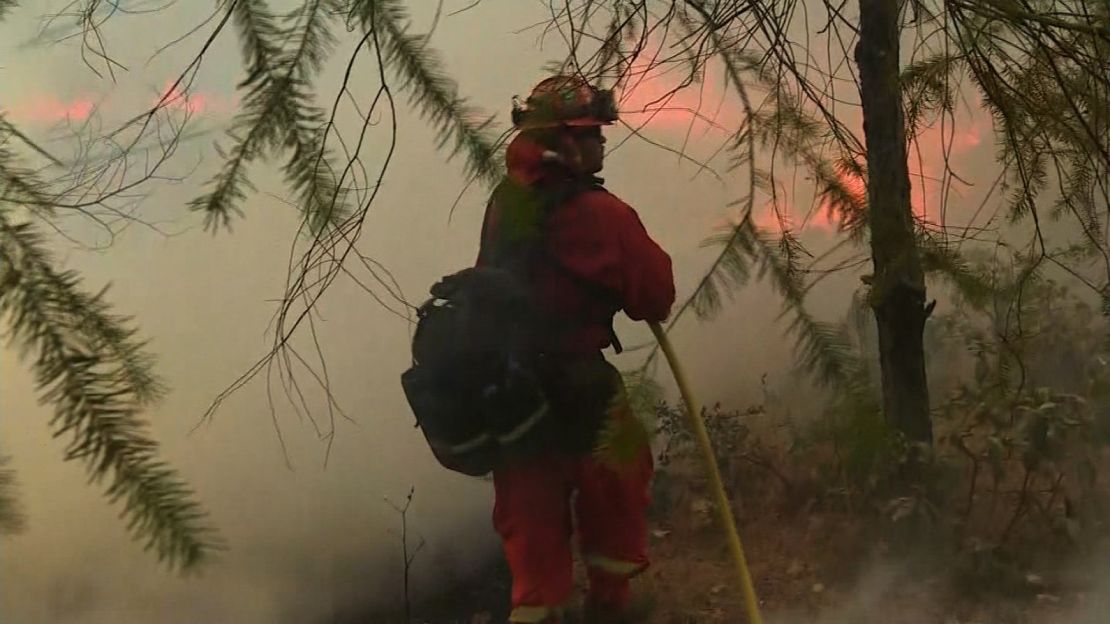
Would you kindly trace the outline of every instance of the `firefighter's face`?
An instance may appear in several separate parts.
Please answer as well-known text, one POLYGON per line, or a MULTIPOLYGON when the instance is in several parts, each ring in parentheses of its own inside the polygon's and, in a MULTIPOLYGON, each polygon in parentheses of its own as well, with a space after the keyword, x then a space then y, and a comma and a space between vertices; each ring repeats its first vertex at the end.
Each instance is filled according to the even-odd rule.
POLYGON ((601 171, 603 167, 605 139, 600 126, 587 126, 583 127, 574 127, 569 129, 580 156, 582 173, 593 174, 601 171))

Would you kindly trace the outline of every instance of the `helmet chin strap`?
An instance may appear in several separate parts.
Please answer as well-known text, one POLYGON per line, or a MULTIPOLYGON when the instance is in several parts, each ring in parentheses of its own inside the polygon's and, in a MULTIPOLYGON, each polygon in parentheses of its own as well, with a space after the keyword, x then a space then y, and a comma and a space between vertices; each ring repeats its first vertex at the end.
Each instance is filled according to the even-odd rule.
MULTIPOLYGON (((541 161, 546 164, 557 164, 572 171, 579 176, 585 173, 578 170, 581 168, 572 167, 567 161, 564 155, 554 150, 544 150, 541 154, 541 161)), ((588 175, 597 182, 602 183, 604 179, 592 174, 588 175)))
MULTIPOLYGON (((564 151, 559 151, 547 149, 542 152, 541 159, 545 164, 553 164, 558 165, 576 175, 584 175, 581 157, 577 152, 569 154, 564 151)), ((574 148, 568 146, 569 150, 574 148)))

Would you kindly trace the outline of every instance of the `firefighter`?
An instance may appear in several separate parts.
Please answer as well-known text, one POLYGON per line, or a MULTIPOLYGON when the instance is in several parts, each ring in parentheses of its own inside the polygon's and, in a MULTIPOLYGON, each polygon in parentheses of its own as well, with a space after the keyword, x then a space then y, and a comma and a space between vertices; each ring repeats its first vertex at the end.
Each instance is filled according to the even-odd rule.
POLYGON ((477 266, 490 265, 493 251, 511 231, 521 231, 521 204, 501 197, 507 186, 558 199, 543 214, 540 259, 529 266, 528 279, 540 307, 566 321, 539 340, 538 370, 552 406, 550 441, 542 452, 504 463, 492 471, 495 490, 493 524, 501 538, 512 577, 512 622, 555 624, 571 602, 573 590, 572 547, 576 543, 587 569, 589 586, 583 610, 592 621, 614 624, 628 616, 630 580, 648 567, 646 516, 653 468, 651 450, 645 445, 634 462, 617 465, 594 452, 602 427, 616 419, 633 419, 619 372, 603 358, 602 349, 620 346, 611 327, 614 313, 621 309, 632 320, 661 321, 668 317, 675 295, 670 257, 652 240, 633 209, 601 186, 605 139, 601 129, 618 119, 611 92, 599 90, 576 76, 557 75, 539 83, 524 103, 514 103, 514 125, 519 131, 506 151, 507 179, 488 203, 477 266))

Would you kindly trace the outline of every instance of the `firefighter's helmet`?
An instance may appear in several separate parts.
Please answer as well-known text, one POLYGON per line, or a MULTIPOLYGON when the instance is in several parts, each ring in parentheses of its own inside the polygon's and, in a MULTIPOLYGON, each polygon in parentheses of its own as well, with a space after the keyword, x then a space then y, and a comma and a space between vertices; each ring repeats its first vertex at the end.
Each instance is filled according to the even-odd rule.
POLYGON ((576 127, 610 125, 619 118, 612 91, 598 89, 577 76, 557 75, 539 82, 522 105, 514 96, 512 116, 513 124, 517 129, 525 130, 565 126, 576 127))

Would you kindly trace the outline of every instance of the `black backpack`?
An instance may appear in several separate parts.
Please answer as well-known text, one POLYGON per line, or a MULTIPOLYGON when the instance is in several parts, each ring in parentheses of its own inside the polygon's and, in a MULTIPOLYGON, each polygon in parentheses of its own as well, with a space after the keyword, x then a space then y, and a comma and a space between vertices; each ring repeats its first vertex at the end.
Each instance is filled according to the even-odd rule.
MULTIPOLYGON (((504 183, 494 192, 494 199, 520 202, 512 207, 533 221, 516 231, 526 234, 491 245, 489 262, 444 277, 430 289, 431 298, 417 310, 418 321, 412 344, 413 365, 401 375, 402 388, 419 426, 440 465, 469 476, 483 476, 508 457, 535 453, 544 448, 549 429, 551 407, 537 371, 538 339, 564 321, 555 321, 538 309, 528 285, 527 272, 537 262, 549 262, 597 298, 609 302, 614 313, 618 308, 611 293, 576 276, 544 251, 543 224, 551 210, 591 185, 563 186, 545 194, 504 183)), ((621 348, 613 333, 614 348, 621 348)))

